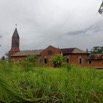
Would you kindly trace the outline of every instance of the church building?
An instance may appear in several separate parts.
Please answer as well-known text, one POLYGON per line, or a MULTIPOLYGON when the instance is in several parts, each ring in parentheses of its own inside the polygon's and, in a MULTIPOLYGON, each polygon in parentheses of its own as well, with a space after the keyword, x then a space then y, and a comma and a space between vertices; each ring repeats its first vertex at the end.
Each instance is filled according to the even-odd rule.
POLYGON ((9 52, 9 60, 12 60, 14 62, 24 60, 30 55, 34 55, 38 56, 40 60, 39 60, 40 62, 45 64, 49 66, 54 66, 54 65, 51 60, 52 56, 54 56, 56 54, 62 53, 66 58, 65 57, 65 62, 70 63, 68 64, 73 64, 78 66, 87 67, 99 68, 103 68, 103 55, 101 54, 92 54, 92 55, 78 48, 57 48, 50 45, 47 48, 38 50, 20 50, 19 45, 20 47, 20 39, 17 28, 15 28, 12 38, 11 49, 9 52))
POLYGON ((23 50, 21 51, 19 47, 20 41, 20 40, 17 28, 15 28, 12 38, 11 50, 9 52, 9 60, 11 60, 15 62, 16 61, 18 61, 26 59, 27 56, 32 55, 36 55, 40 56, 41 51, 42 53, 42 49, 40 50, 23 50))

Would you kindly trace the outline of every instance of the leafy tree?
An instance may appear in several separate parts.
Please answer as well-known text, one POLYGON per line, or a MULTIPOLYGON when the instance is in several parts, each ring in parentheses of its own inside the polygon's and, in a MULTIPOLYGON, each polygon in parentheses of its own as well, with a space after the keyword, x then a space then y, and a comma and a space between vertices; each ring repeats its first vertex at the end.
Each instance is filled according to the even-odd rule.
POLYGON ((29 55, 26 59, 26 61, 33 63, 34 61, 34 56, 33 55, 29 55))
POLYGON ((103 0, 98 11, 101 15, 103 12, 103 0))
POLYGON ((96 46, 92 48, 90 52, 90 53, 95 54, 99 54, 103 53, 103 46, 96 46))
POLYGON ((38 58, 38 57, 33 55, 29 55, 26 59, 27 60, 22 61, 22 63, 21 63, 23 67, 24 67, 26 71, 29 71, 33 66, 34 68, 34 64, 35 62, 38 58))
POLYGON ((5 60, 6 59, 4 55, 3 57, 2 55, 1 60, 5 60))
POLYGON ((7 51, 5 54, 6 59, 7 57, 8 59, 9 54, 7 51))
POLYGON ((52 62, 53 62, 55 67, 60 67, 62 65, 63 59, 63 54, 62 53, 60 54, 55 54, 52 58, 52 62))

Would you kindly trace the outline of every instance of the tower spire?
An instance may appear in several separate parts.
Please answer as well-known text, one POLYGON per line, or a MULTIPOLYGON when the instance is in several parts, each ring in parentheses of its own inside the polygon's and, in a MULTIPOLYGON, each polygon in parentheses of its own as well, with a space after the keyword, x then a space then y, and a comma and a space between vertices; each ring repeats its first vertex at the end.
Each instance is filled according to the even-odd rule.
POLYGON ((15 29, 12 37, 20 38, 19 37, 19 36, 17 28, 17 24, 15 24, 16 28, 15 29))
MULTIPOLYGON (((19 46, 19 42, 20 44, 19 39, 20 39, 19 36, 17 29, 16 27, 12 36, 11 51, 10 49, 9 54, 9 59, 11 56, 12 55, 15 53, 20 51, 19 46)), ((15 26, 17 26, 16 24, 15 26)))

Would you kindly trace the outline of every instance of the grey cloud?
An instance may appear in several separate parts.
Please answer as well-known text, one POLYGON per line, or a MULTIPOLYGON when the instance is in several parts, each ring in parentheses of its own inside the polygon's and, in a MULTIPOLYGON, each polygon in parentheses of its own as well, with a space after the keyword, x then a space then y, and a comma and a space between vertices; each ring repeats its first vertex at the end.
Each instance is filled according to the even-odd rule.
MULTIPOLYGON (((0 38, 2 38, 2 35, 0 35, 0 38)), ((1 33, 0 32, 0 34, 1 34, 1 33)))
POLYGON ((76 31, 65 33, 68 35, 77 35, 80 34, 78 35, 83 34, 87 31, 83 30, 79 30, 81 31, 76 31))
POLYGON ((66 35, 82 35, 90 33, 94 33, 103 31, 103 23, 100 21, 92 25, 85 29, 81 30, 74 31, 66 33, 66 35))
POLYGON ((0 0, 0 34, 2 37, 0 43, 2 45, 1 49, 0 56, 10 50, 11 42, 11 38, 15 28, 15 25, 17 22, 18 26, 18 30, 20 37, 20 45, 21 49, 31 49, 44 48, 49 45, 53 45, 57 47, 58 45, 62 47, 70 47, 70 46, 83 48, 88 47, 87 40, 93 38, 92 39, 92 44, 90 40, 89 40, 90 46, 101 43, 103 43, 102 41, 98 43, 97 37, 97 33, 99 36, 98 38, 99 40, 103 37, 99 34, 102 33, 102 29, 98 25, 100 24, 94 24, 97 26, 89 26, 100 20, 102 23, 103 18, 98 15, 96 15, 98 8, 100 5, 101 1, 95 0, 45 0, 0 0), (91 35, 87 36, 88 33, 95 35, 93 36, 91 35), (85 38, 81 38, 81 35, 85 36, 85 38), (7 41, 9 42, 4 42, 7 41), (75 41, 76 43, 73 42, 75 41))

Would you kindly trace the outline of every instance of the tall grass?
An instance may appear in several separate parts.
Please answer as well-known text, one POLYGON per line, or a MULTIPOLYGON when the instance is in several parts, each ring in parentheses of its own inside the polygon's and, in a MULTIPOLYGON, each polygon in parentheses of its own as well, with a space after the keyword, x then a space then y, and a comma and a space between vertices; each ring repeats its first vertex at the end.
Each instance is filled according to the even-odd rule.
POLYGON ((25 71, 25 68, 19 64, 18 63, 14 64, 9 62, 7 63, 1 61, 0 64, 0 102, 8 103, 15 102, 25 102, 30 103, 28 102, 37 103, 81 103, 103 103, 103 71, 101 70, 91 69, 87 68, 83 68, 72 66, 68 66, 68 68, 52 68, 48 67, 48 68, 39 67, 31 68, 31 70, 27 71, 25 71))

